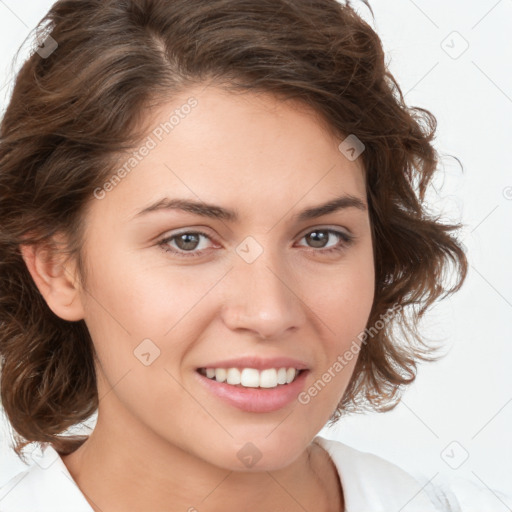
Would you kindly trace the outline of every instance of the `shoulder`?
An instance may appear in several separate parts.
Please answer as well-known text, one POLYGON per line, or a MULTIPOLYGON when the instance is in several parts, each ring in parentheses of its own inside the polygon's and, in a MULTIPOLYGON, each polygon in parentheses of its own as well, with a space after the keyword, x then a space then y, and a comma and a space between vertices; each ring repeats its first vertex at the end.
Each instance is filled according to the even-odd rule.
POLYGON ((418 480, 424 485, 425 492, 429 495, 433 502, 437 503, 441 510, 446 510, 458 512, 477 512, 481 511, 492 512, 502 512, 505 510, 512 510, 512 494, 506 494, 502 491, 497 489, 492 489, 484 485, 480 485, 468 479, 460 477, 449 477, 445 475, 434 484, 432 478, 429 482, 425 476, 417 476, 418 480))
POLYGON ((362 451, 338 441, 330 440, 318 436, 314 439, 328 452, 338 470, 344 494, 345 504, 348 511, 352 512, 398 510, 405 512, 437 512, 437 508, 430 498, 423 490, 419 482, 411 475, 395 464, 377 455, 362 451))
POLYGON ((359 450, 343 443, 318 436, 314 439, 328 452, 337 468, 344 493, 347 511, 352 512, 398 510, 405 512, 486 512, 501 512, 506 504, 511 505, 511 498, 502 494, 502 502, 488 489, 480 488, 471 482, 463 479, 452 480, 442 476, 428 478, 423 475, 413 475, 397 465, 377 455, 359 450))
POLYGON ((52 447, 48 446, 40 458, 25 470, 12 477, 7 483, 0 487, 0 512, 25 512, 29 511, 38 512, 92 512, 92 509, 74 481, 59 455, 52 447))

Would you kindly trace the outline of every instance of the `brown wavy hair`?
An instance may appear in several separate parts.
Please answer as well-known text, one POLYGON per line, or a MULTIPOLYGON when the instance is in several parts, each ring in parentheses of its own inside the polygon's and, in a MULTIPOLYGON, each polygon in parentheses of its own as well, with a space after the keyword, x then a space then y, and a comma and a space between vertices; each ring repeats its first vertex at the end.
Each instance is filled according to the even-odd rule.
POLYGON ((462 225, 446 224, 428 211, 425 195, 440 158, 432 144, 437 122, 429 110, 406 106, 400 87, 386 66, 381 41, 371 26, 360 17, 349 1, 319 0, 58 0, 34 31, 34 50, 18 72, 12 95, 0 126, 0 309, 1 401, 14 432, 16 454, 23 458, 22 449, 31 442, 50 442, 60 454, 70 453, 84 440, 83 436, 68 437, 62 433, 91 417, 98 407, 93 343, 84 321, 70 322, 57 317, 49 308, 32 279, 20 254, 20 244, 52 245, 53 237, 63 233, 69 242, 64 254, 76 259, 83 284, 87 280, 82 257, 83 221, 94 192, 113 174, 119 153, 135 148, 146 132, 140 122, 145 111, 196 84, 213 83, 231 91, 271 93, 283 99, 295 99, 313 108, 341 140, 351 133, 364 143, 363 159, 374 246, 375 297, 368 323, 369 329, 392 310, 396 312, 361 348, 352 379, 331 421, 348 412, 391 409, 399 402, 401 389, 415 379, 418 361, 436 360, 439 347, 425 341, 418 331, 419 320, 434 301, 458 290, 466 278, 467 264, 464 250, 452 233, 462 225), (49 35, 58 45, 50 55, 36 51, 36 43, 49 35), (446 282, 448 264, 454 264, 456 280, 451 289, 446 282), (402 336, 391 330, 398 327, 402 336))

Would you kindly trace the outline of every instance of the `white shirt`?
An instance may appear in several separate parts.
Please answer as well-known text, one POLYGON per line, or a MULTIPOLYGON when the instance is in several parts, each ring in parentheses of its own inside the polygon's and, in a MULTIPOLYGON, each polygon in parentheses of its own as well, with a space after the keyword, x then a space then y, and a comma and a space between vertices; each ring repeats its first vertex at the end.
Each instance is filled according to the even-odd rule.
MULTIPOLYGON (((512 497, 499 492, 474 486, 469 480, 459 480, 455 487, 449 487, 444 484, 426 485, 398 466, 376 455, 364 452, 339 442, 316 436, 314 441, 320 444, 329 454, 338 471, 344 495, 346 512, 504 512, 507 505, 512 507, 512 497)), ((0 488, 0 512, 94 512, 58 454, 49 444, 44 451, 34 458, 35 462, 26 470, 19 473, 0 488)))

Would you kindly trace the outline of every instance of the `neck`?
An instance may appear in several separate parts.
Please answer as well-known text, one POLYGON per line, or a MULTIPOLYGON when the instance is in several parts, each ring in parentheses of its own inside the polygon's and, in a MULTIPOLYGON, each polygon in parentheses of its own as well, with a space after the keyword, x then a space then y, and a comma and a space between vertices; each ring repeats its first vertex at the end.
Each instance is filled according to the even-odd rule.
POLYGON ((95 512, 155 510, 164 511, 224 511, 227 507, 232 510, 244 510, 248 512, 260 512, 275 510, 291 512, 309 510, 328 512, 337 512, 341 511, 342 493, 336 468, 327 453, 316 443, 311 443, 301 455, 290 465, 275 471, 237 472, 215 466, 141 428, 120 429, 112 433, 112 425, 119 425, 123 422, 106 421, 99 411, 96 427, 88 440, 74 452, 62 458, 69 471, 95 512))

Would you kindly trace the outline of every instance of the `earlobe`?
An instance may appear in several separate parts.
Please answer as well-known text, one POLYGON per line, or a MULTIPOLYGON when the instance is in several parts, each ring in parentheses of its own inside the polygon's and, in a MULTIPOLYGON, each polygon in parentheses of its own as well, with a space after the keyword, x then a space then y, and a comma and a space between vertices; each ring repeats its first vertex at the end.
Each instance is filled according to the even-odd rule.
POLYGON ((47 246, 25 245, 19 245, 20 251, 31 276, 50 309, 59 317, 68 321, 77 321, 84 318, 84 312, 76 272, 71 263, 62 262, 62 256, 58 255, 47 246))

